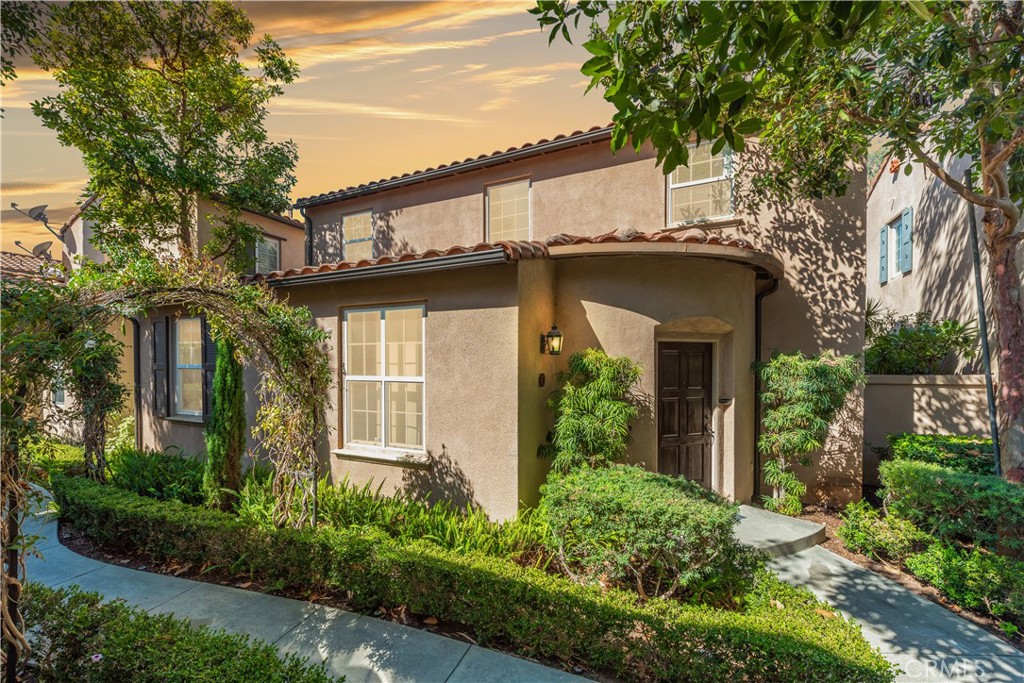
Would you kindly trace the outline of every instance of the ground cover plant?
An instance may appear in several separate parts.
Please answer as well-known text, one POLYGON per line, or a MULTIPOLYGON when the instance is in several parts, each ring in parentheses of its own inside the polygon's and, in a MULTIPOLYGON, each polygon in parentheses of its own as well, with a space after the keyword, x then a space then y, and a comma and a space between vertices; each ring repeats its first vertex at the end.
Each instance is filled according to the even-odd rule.
POLYGON ((889 435, 888 440, 891 457, 898 460, 912 460, 937 464, 954 470, 984 474, 994 474, 994 460, 992 439, 971 435, 928 435, 905 433, 889 435))
POLYGON ((52 589, 29 583, 24 596, 23 608, 33 653, 30 674, 41 683, 75 681, 83 683, 249 683, 325 683, 345 680, 330 678, 320 666, 309 665, 294 655, 280 656, 272 645, 204 627, 196 628, 170 615, 154 615, 118 602, 102 603, 99 594, 81 592, 75 588, 52 589))
POLYGON ((162 501, 84 479, 57 475, 52 485, 62 519, 73 520, 77 529, 108 548, 145 552, 160 560, 223 567, 271 586, 349 595, 353 607, 365 610, 402 605, 412 612, 466 625, 480 645, 503 644, 522 654, 555 659, 638 681, 744 680, 777 683, 809 680, 890 681, 891 666, 862 639, 857 628, 806 592, 785 585, 768 573, 760 573, 738 608, 727 610, 657 598, 644 601, 635 593, 612 587, 581 585, 560 576, 504 558, 473 551, 449 550, 427 540, 397 540, 374 528, 261 528, 227 512, 172 501, 162 501))

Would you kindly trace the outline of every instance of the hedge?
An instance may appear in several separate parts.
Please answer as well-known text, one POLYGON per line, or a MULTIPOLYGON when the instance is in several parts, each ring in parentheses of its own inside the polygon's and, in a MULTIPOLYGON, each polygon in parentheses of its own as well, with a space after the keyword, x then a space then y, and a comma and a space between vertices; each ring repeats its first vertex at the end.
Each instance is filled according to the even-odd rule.
POLYGON ((80 446, 66 444, 47 439, 40 439, 23 446, 23 454, 28 462, 26 476, 28 480, 44 486, 48 486, 51 476, 58 474, 84 474, 85 470, 84 449, 80 446))
POLYGON ((994 474, 994 457, 992 439, 969 435, 929 435, 906 433, 889 435, 888 439, 893 460, 909 460, 934 463, 956 470, 978 474, 994 474))
POLYGON ((320 666, 310 666, 294 655, 280 656, 274 647, 259 641, 250 641, 247 636, 231 635, 204 627, 192 628, 187 622, 168 615, 152 615, 118 601, 103 603, 99 594, 82 592, 75 588, 52 589, 28 583, 22 604, 34 661, 38 667, 32 680, 43 682, 124 683, 252 683, 327 683, 333 680, 320 666))
POLYGON ((468 625, 481 645, 504 644, 525 655, 578 663, 594 670, 638 681, 686 681, 737 680, 782 683, 790 681, 892 681, 892 667, 862 638, 858 627, 821 604, 807 591, 787 586, 768 573, 761 573, 741 612, 655 599, 642 604, 634 593, 576 584, 564 578, 495 557, 447 550, 425 541, 398 542, 378 532, 330 529, 258 529, 220 511, 189 507, 175 501, 158 501, 82 479, 57 477, 53 489, 62 517, 98 542, 119 548, 146 551, 161 560, 174 560, 228 567, 271 585, 312 590, 349 591, 356 609, 401 605, 416 613, 468 625))
POLYGON ((942 540, 965 542, 982 546, 992 550, 1005 550, 1015 553, 1024 552, 1024 486, 1006 481, 993 475, 982 475, 954 470, 931 463, 906 460, 894 460, 880 464, 880 473, 889 509, 914 523, 924 531, 942 540))

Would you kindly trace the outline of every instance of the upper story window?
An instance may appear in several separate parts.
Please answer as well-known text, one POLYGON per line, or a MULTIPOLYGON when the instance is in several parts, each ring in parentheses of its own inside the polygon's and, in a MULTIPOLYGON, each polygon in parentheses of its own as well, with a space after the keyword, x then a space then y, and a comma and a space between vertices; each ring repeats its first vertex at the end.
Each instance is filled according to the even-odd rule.
POLYGON ((177 319, 174 323, 173 347, 173 374, 174 392, 173 413, 177 415, 198 416, 203 415, 203 341, 202 320, 197 317, 177 319))
POLYGON ((689 166, 681 166, 671 173, 668 179, 668 207, 669 225, 675 225, 695 221, 733 216, 733 189, 731 156, 724 150, 712 156, 710 142, 690 147, 689 166))
POLYGON ((492 186, 487 189, 487 242, 530 240, 530 180, 522 180, 504 184, 492 186))
POLYGON ((281 270, 280 260, 281 244, 281 240, 272 237, 262 236, 257 241, 255 253, 256 273, 265 275, 271 272, 281 270))
POLYGON ((881 228, 879 248, 879 281, 883 284, 910 272, 913 268, 913 207, 907 207, 893 220, 881 228))
POLYGON ((55 405, 59 407, 64 407, 66 404, 66 396, 65 387, 62 379, 58 377, 54 382, 52 388, 52 400, 55 405))
POLYGON ((343 261, 355 262, 374 258, 373 249, 373 214, 371 210, 358 213, 342 216, 342 234, 343 250, 342 257, 343 261))
POLYGON ((412 305, 370 309, 347 310, 344 315, 345 419, 345 447, 359 449, 387 449, 424 452, 424 334, 425 306, 412 305))

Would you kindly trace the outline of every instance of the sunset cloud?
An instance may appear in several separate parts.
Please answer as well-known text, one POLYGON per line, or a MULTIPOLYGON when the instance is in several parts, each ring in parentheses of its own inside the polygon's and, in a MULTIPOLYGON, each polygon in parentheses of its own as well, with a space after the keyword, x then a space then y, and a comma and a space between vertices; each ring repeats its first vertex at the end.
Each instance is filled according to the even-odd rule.
POLYGON ((276 114, 293 115, 335 115, 339 114, 363 116, 382 119, 426 121, 466 125, 476 123, 476 121, 459 115, 404 109, 364 103, 331 101, 306 98, 287 97, 276 101, 270 106, 276 114))
POLYGON ((5 178, 2 184, 2 191, 5 201, 13 200, 20 202, 20 198, 24 197, 53 194, 82 193, 88 181, 86 177, 51 180, 17 180, 9 181, 5 178))

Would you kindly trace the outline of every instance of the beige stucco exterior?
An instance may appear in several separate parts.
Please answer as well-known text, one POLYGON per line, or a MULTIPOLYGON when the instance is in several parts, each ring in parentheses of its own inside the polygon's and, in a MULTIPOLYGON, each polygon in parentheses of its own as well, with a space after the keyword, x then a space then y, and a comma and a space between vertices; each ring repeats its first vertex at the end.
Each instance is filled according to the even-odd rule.
MULTIPOLYGON (((652 411, 658 341, 701 341, 713 343, 713 486, 736 500, 749 500, 756 494, 754 380, 751 363, 776 351, 857 353, 863 349, 865 190, 863 168, 853 168, 846 198, 741 209, 727 220, 700 225, 710 235, 742 236, 767 257, 759 264, 751 250, 745 263, 720 249, 704 253, 644 244, 603 251, 580 247, 549 247, 547 256, 457 270, 333 281, 315 279, 277 289, 294 305, 309 306, 318 325, 332 334, 328 349, 336 381, 320 456, 336 480, 385 482, 385 488, 482 505, 493 517, 507 518, 522 504, 535 504, 548 464, 536 454, 552 424, 546 401, 570 353, 592 346, 635 359, 645 368, 641 388, 646 406, 633 428, 628 461, 657 468, 657 421, 652 411), (397 304, 421 301, 425 306, 425 437, 428 462, 382 463, 336 453, 344 444, 340 313, 347 307, 397 304), (563 356, 541 355, 538 338, 555 323, 565 332, 563 356), (781 277, 777 291, 763 298, 760 350, 756 345, 756 298, 772 285, 769 273, 781 277)), ((628 228, 646 233, 689 228, 667 225, 667 183, 650 150, 612 155, 605 137, 597 142, 382 192, 305 208, 312 225, 314 264, 340 260, 340 217, 368 209, 374 211, 377 255, 415 252, 485 242, 486 188, 493 183, 529 177, 532 239, 542 241, 559 234, 597 235, 628 228)), ((858 398, 813 468, 803 473, 812 498, 842 503, 861 495, 863 420, 858 398)), ((151 418, 143 431, 148 443, 202 450, 200 427, 151 418)), ((143 329, 143 366, 152 359, 143 329)), ((745 192, 743 178, 736 179, 737 192, 745 192)))

